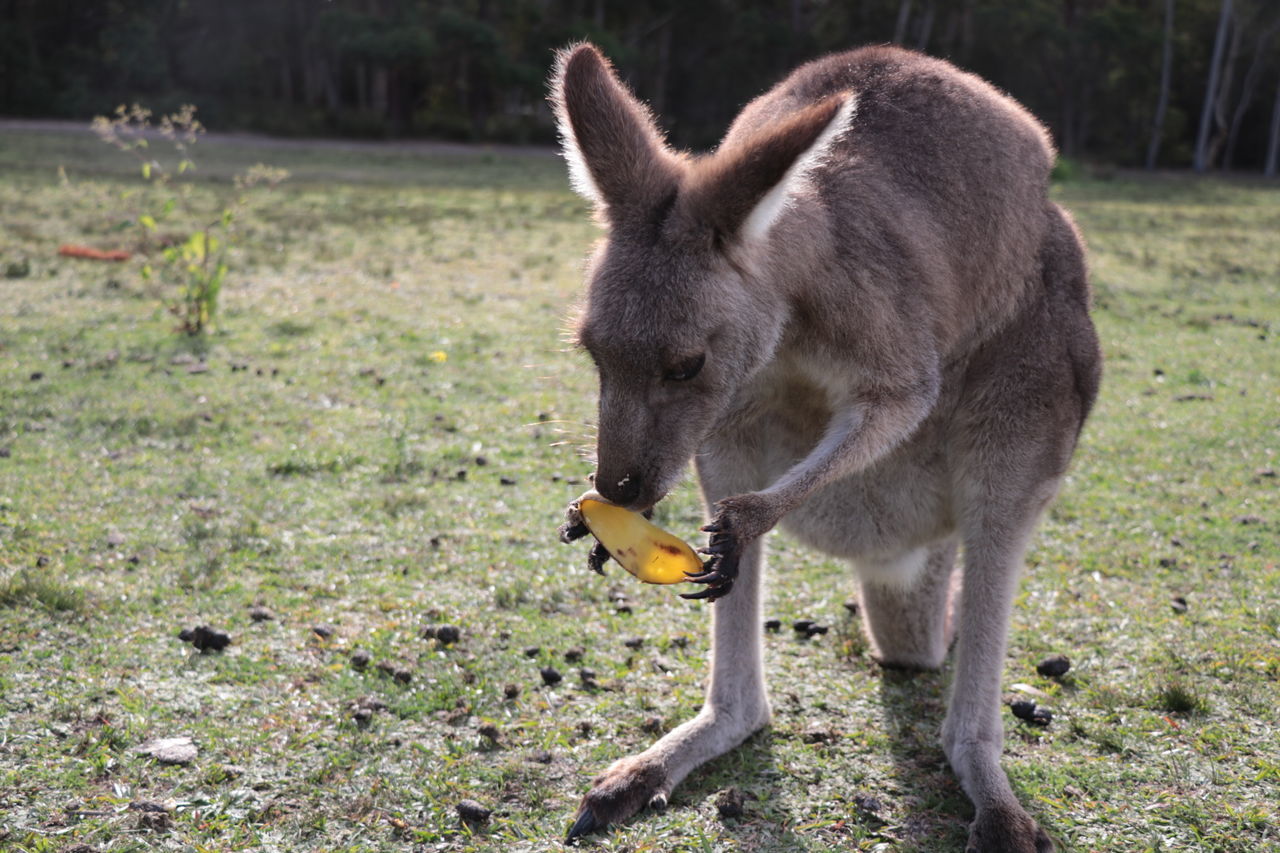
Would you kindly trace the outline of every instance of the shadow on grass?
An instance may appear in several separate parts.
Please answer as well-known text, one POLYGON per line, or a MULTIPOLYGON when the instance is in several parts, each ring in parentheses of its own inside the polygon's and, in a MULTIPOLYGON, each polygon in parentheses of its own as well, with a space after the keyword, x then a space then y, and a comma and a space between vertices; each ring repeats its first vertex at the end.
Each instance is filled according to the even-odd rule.
MULTIPOLYGON (((941 732, 949 696, 948 678, 944 673, 885 669, 881 677, 880 693, 885 731, 890 735, 890 746, 898 784, 897 800, 910 806, 911 811, 902 822, 902 837, 918 846, 910 849, 962 853, 966 847, 969 826, 974 816, 974 808, 960 786, 941 746, 941 732)), ((1033 809, 1022 786, 1010 779, 1015 797, 1056 841, 1059 850, 1069 849, 1033 809)))
POLYGON ((768 836, 768 849, 776 851, 803 850, 812 849, 812 840, 794 832, 772 815, 759 815, 760 807, 776 800, 777 779, 784 773, 778 766, 773 747, 776 734, 770 726, 751 736, 734 750, 696 769, 674 792, 673 805, 679 807, 694 807, 705 802, 712 810, 717 807, 711 802, 715 793, 732 786, 748 793, 742 818, 721 818, 720 833, 741 843, 743 850, 759 849, 763 834, 768 836))
POLYGON ((880 701, 882 709, 882 724, 887 735, 897 786, 894 797, 901 805, 905 816, 894 834, 903 840, 918 845, 917 849, 947 853, 965 850, 967 829, 974 814, 950 768, 941 745, 941 731, 946 709, 947 679, 943 672, 883 669, 880 676, 880 701))
MULTIPOLYGON (((779 813, 769 806, 786 786, 774 749, 784 735, 770 727, 752 736, 742 746, 694 771, 674 794, 672 807, 714 808, 713 797, 719 791, 733 785, 748 794, 745 817, 721 821, 720 834, 738 841, 744 849, 756 849, 766 835, 769 849, 781 851, 822 849, 829 844, 839 847, 854 842, 873 842, 877 838, 894 845, 895 850, 940 853, 963 852, 974 811, 950 768, 939 740, 946 707, 947 681, 945 673, 881 670, 879 676, 881 715, 879 726, 887 737, 887 748, 892 764, 892 783, 881 789, 856 784, 844 794, 848 812, 838 816, 840 824, 801 833, 791 829, 798 815, 779 813)), ((874 721, 848 717, 842 720, 847 730, 874 725, 874 721)))

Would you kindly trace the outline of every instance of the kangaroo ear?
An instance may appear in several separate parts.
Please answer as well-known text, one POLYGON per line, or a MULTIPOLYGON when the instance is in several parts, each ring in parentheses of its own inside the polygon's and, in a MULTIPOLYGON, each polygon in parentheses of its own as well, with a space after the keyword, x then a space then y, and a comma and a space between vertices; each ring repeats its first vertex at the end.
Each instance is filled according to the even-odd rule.
POLYGON ((720 150, 697 164, 684 186, 681 199, 686 211, 699 220, 709 223, 721 237, 748 243, 763 240, 805 184, 808 173, 827 157, 834 143, 849 128, 857 101, 851 93, 842 93, 825 99, 720 150))
POLYGON ((608 219, 615 222, 629 210, 647 210, 672 195, 679 177, 679 156, 667 148, 651 114, 618 79, 607 61, 593 44, 583 43, 559 52, 551 86, 551 96, 572 185, 577 192, 597 204, 608 219))

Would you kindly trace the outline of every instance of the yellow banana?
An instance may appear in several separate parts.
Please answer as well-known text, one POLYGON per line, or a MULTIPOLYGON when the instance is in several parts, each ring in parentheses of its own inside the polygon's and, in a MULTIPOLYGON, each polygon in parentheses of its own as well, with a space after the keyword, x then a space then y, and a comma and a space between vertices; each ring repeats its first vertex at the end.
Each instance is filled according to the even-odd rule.
POLYGON ((643 582, 655 584, 673 584, 687 580, 686 575, 702 571, 702 562, 687 543, 656 526, 639 514, 607 502, 601 498, 584 496, 577 503, 583 521, 592 534, 626 570, 643 582))

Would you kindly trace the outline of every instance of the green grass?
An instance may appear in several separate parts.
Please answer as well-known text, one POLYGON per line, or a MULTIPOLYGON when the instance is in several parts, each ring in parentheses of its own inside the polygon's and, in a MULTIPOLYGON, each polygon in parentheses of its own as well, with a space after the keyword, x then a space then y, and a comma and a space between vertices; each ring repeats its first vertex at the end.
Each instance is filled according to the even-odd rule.
MULTIPOLYGON (((560 328, 579 291, 582 259, 598 234, 553 157, 213 144, 200 149, 196 207, 219 210, 234 171, 261 160, 293 169, 293 180, 256 200, 240 222, 216 332, 203 342, 182 338, 134 260, 120 266, 58 257, 61 242, 131 247, 132 166, 90 138, 14 132, 0 140, 0 270, 0 371, 0 849, 43 852, 87 843, 97 850, 555 850, 589 779, 613 759, 638 749, 697 709, 706 664, 705 609, 613 570, 604 580, 585 572, 583 548, 557 544, 562 506, 583 489, 595 389, 588 363, 563 347, 560 328), (200 754, 190 766, 165 766, 133 749, 155 736, 192 736, 200 754), (228 630, 234 642, 224 653, 197 654, 175 635, 200 623, 228 630), (453 806, 467 797, 495 810, 475 831, 459 826, 453 806), (420 635, 426 624, 457 624, 462 640, 448 647, 420 635), (385 705, 363 726, 353 711, 371 696, 385 705), (544 688, 538 670, 554 664, 566 679, 544 688), (152 820, 137 802, 162 802, 168 819, 152 820), (598 689, 581 686, 582 666, 595 670, 598 689), (276 618, 254 622, 252 605, 268 606, 276 618), (349 658, 359 648, 372 660, 362 671, 349 658)), ((1034 545, 1014 621, 1005 685, 1054 709, 1047 730, 1007 720, 1006 767, 1026 806, 1069 851, 1280 850, 1275 792, 1280 784, 1280 581, 1276 492, 1280 444, 1280 196, 1272 186, 1123 177, 1057 187, 1088 237, 1108 371, 1067 486, 1034 545), (1038 677, 1034 664, 1058 651, 1075 664, 1060 682, 1038 677)), ((842 603, 853 588, 846 568, 774 535, 768 616, 827 621, 835 630, 807 642, 784 631, 767 639, 775 724, 683 783, 669 808, 588 840, 588 850, 962 850, 970 809, 936 743, 950 671, 909 677, 879 671, 842 603), (712 801, 729 784, 749 794, 743 819, 720 821, 712 801)), ((700 516, 691 482, 659 507, 661 524, 692 537, 700 516)))

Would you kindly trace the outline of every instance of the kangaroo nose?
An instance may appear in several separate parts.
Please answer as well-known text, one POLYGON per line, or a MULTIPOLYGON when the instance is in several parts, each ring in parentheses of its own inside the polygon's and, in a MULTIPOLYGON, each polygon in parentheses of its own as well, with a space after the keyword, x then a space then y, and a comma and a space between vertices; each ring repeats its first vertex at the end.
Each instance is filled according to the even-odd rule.
POLYGON ((630 474, 615 481, 609 478, 596 477, 595 482, 596 489, 609 501, 624 506, 631 504, 636 500, 640 493, 642 484, 638 475, 630 474))

